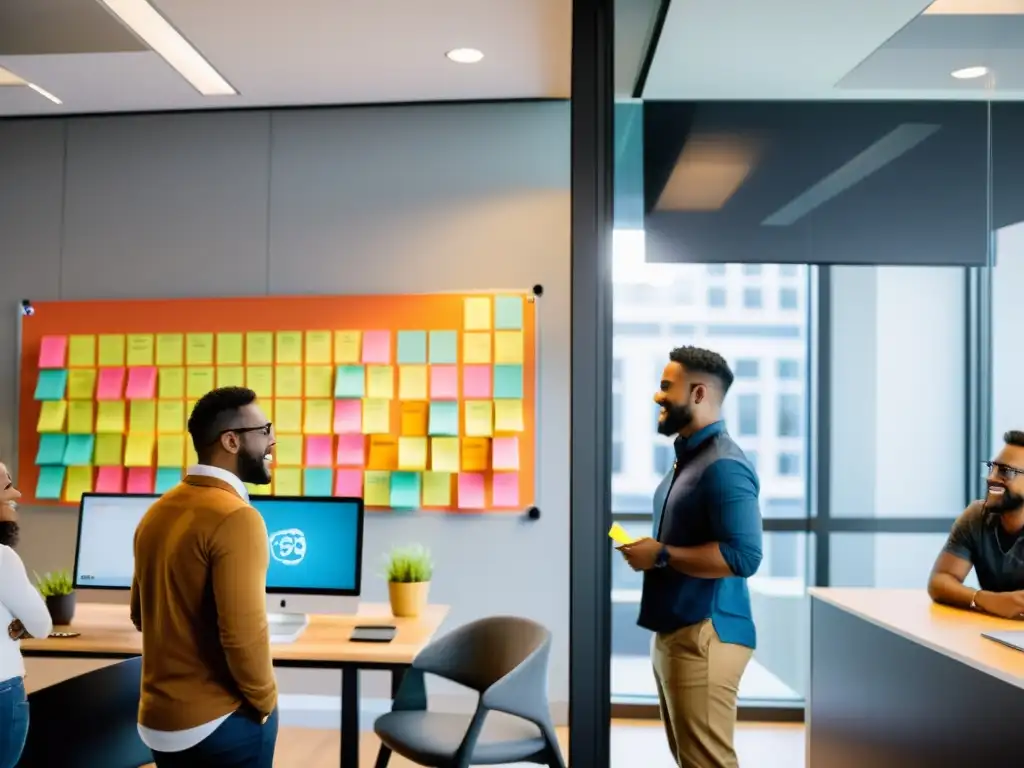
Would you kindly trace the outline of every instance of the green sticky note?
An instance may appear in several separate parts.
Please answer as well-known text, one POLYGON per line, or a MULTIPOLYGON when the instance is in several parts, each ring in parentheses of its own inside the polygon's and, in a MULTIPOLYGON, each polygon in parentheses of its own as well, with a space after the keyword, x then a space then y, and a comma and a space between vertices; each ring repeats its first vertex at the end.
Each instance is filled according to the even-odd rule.
POLYGON ((398 509, 415 509, 419 507, 421 495, 420 491, 421 487, 420 472, 391 472, 390 507, 398 509))
POLYGON ((434 364, 454 364, 458 363, 457 344, 457 331, 430 331, 429 338, 429 363, 434 364))
POLYGON ((333 470, 326 468, 309 468, 304 470, 304 479, 303 488, 305 496, 309 496, 328 497, 332 496, 332 490, 333 470))
POLYGON ((427 335, 425 331, 398 331, 398 340, 397 363, 402 364, 422 364, 427 362, 427 335))
POLYGON ((68 373, 66 369, 46 369, 40 371, 35 392, 34 399, 40 401, 58 401, 64 399, 68 378, 68 373))
POLYGON ((494 365, 494 372, 493 391, 495 399, 521 399, 523 395, 523 373, 521 365, 494 365))
POLYGON ((518 296, 498 296, 495 300, 495 330, 521 330, 523 326, 523 298, 518 296))
POLYGON ((95 441, 94 435, 90 434, 74 434, 69 436, 65 453, 63 459, 63 463, 67 466, 88 466, 92 464, 95 441))
POLYGON ((428 435, 451 436, 457 436, 459 432, 459 410, 457 401, 432 401, 429 408, 428 435))
POLYGON ((35 496, 38 500, 60 500, 63 488, 66 469, 62 467, 44 467, 40 469, 35 496))
POLYGON ((182 478, 182 470, 177 468, 159 468, 156 473, 154 493, 161 494, 165 493, 179 484, 182 478))
POLYGON ((362 398, 365 393, 365 378, 364 367, 360 365, 338 366, 335 384, 334 398, 362 398))
POLYGON ((35 463, 40 466, 59 466, 63 465, 67 440, 65 434, 54 433, 40 434, 40 441, 35 463))

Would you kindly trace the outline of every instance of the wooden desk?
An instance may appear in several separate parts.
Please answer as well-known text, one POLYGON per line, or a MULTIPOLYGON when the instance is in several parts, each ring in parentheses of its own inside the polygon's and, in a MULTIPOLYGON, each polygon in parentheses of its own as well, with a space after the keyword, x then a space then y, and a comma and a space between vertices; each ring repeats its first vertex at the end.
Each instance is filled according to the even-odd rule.
POLYGON ((1024 623, 933 604, 924 590, 811 589, 811 674, 807 713, 807 768, 885 768, 894 767, 962 768, 973 764, 998 768, 1021 765, 1018 712, 1024 711, 1024 653, 983 638, 980 633, 995 630, 1024 630, 1024 623))
MULTIPOLYGON (((448 606, 432 605, 417 619, 392 617, 389 605, 362 603, 356 615, 310 615, 310 624, 294 643, 271 645, 274 666, 282 667, 335 669, 342 671, 341 710, 341 768, 359 768, 359 700, 358 671, 363 669, 391 671, 392 691, 396 691, 404 673, 415 657, 433 638, 449 611, 448 606), (349 638, 355 625, 394 625, 398 629, 395 639, 389 643, 352 643, 349 638)), ((79 637, 63 639, 28 639, 21 642, 24 656, 90 659, 120 659, 142 655, 142 636, 131 623, 127 606, 81 602, 77 607, 73 624, 69 629, 82 633, 79 637)))

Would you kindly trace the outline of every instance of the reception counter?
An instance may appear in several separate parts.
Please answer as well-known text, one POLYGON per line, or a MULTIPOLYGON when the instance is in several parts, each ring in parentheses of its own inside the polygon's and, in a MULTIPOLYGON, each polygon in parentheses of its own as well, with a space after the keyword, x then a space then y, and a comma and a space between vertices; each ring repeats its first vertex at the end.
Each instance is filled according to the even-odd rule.
POLYGON ((1004 620, 977 613, 934 605, 923 590, 811 589, 811 669, 807 716, 807 768, 963 768, 975 765, 996 768, 1024 765, 1024 653, 982 637, 982 632, 994 630, 1024 630, 1024 622, 1004 620))

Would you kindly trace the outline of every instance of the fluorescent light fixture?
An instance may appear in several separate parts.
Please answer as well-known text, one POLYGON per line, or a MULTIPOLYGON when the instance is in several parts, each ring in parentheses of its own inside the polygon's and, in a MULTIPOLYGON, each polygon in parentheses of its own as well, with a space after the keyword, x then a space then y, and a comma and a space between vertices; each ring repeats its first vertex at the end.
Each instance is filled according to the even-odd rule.
POLYGON ((24 86, 25 82, 23 79, 6 69, 0 67, 0 86, 24 86))
POLYGON ((34 91, 55 104, 60 105, 64 102, 46 90, 34 83, 26 81, 26 85, 34 91))
POLYGON ((657 201, 656 210, 681 211, 715 211, 721 209, 750 174, 756 162, 758 151, 751 139, 727 135, 707 134, 698 134, 688 137, 670 176, 657 201))
POLYGON ((479 50, 471 48, 457 48, 449 51, 445 54, 447 58, 454 62, 464 64, 470 64, 477 63, 484 58, 484 54, 479 50))
POLYGON ((973 66, 952 71, 951 76, 957 79, 974 79, 982 77, 989 73, 989 69, 984 66, 973 66))
POLYGON ((188 41, 157 11, 145 0, 100 0, 114 15, 158 54, 197 90, 204 96, 237 95, 236 91, 188 41))
POLYGON ((936 0, 922 13, 933 15, 1017 15, 1024 14, 1024 0, 936 0))

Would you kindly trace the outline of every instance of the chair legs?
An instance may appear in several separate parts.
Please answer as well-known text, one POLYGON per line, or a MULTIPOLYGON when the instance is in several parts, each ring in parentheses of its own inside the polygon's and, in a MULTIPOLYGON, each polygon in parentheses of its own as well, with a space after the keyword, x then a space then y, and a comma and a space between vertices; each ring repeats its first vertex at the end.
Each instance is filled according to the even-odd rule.
POLYGON ((544 728, 545 738, 547 745, 547 760, 545 764, 550 768, 566 768, 560 745, 558 743, 556 735, 552 729, 544 728))
POLYGON ((382 744, 379 751, 375 764, 375 768, 387 768, 392 753, 392 749, 382 744))

